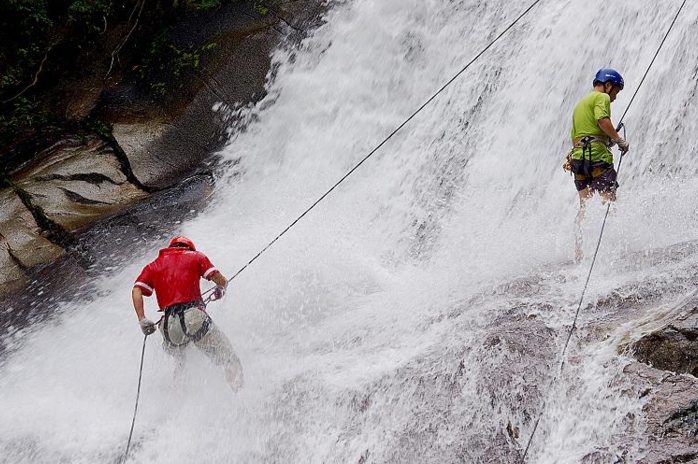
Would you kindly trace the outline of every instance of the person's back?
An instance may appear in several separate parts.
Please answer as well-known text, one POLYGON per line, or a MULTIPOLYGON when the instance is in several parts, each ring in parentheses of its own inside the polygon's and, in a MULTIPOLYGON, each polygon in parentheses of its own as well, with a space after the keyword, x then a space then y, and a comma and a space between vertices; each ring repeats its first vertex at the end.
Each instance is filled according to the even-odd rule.
MULTIPOLYGON (((573 145, 585 137, 593 137, 600 141, 605 141, 606 143, 591 143, 589 149, 592 163, 605 162, 609 164, 613 164, 613 155, 606 145, 610 139, 598 125, 598 121, 611 117, 610 105, 611 101, 609 94, 592 90, 589 94, 581 99, 574 108, 572 120, 573 120, 571 135, 573 145)), ((578 146, 573 149, 572 158, 578 160, 583 158, 583 147, 578 146)))
POLYGON ((175 304, 198 302, 202 300, 199 282, 200 278, 208 279, 217 270, 203 253, 182 247, 170 247, 160 250, 159 255, 155 260, 146 266, 137 280, 135 285, 147 290, 146 297, 156 288, 157 301, 161 310, 175 304))
POLYGON ((202 299, 200 288, 200 278, 215 281, 217 286, 214 293, 215 299, 220 299, 224 295, 228 280, 218 271, 204 254, 197 251, 192 241, 184 237, 175 237, 167 248, 162 249, 156 259, 144 267, 137 279, 132 290, 133 303, 142 331, 146 336, 154 332, 158 323, 163 339, 163 347, 165 351, 183 361, 183 351, 189 343, 195 344, 215 364, 224 368, 225 378, 235 391, 243 385, 242 367, 227 337, 218 328, 206 312, 206 304, 202 299), (156 292, 159 309, 165 313, 157 324, 145 317, 143 296, 150 296, 156 292))

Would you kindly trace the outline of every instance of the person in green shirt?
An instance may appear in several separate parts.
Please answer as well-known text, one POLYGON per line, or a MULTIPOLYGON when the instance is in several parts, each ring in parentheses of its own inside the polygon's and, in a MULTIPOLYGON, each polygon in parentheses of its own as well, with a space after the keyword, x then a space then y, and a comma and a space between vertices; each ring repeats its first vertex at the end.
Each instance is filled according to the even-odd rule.
POLYGON ((629 151, 629 145, 617 132, 611 120, 610 105, 624 86, 623 77, 613 69, 603 68, 598 71, 593 82, 593 90, 578 102, 573 113, 573 121, 571 134, 573 147, 570 153, 568 167, 574 175, 574 181, 580 200, 580 208, 575 221, 575 261, 579 262, 583 258, 582 247, 581 225, 585 214, 585 202, 597 191, 605 201, 615 201, 618 184, 616 180, 617 175, 613 162, 613 155, 609 148, 616 144, 623 153, 629 151))

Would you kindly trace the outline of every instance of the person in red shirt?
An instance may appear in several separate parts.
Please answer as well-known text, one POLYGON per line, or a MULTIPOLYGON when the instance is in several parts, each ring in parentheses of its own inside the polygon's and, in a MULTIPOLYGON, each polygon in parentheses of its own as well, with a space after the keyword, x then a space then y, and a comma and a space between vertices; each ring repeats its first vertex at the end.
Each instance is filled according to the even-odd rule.
POLYGON ((146 336, 152 334, 158 325, 163 338, 163 347, 165 351, 183 360, 183 349, 191 342, 205 353, 214 364, 224 368, 226 379, 234 390, 241 388, 243 383, 242 366, 228 338, 218 328, 206 312, 199 284, 201 278, 215 282, 216 286, 212 299, 218 300, 224 296, 228 281, 203 253, 197 251, 192 241, 182 236, 173 238, 168 248, 160 250, 158 258, 146 266, 137 279, 132 290, 133 303, 141 329, 146 336), (143 296, 149 297, 156 292, 159 311, 165 312, 159 322, 155 323, 145 316, 143 296))

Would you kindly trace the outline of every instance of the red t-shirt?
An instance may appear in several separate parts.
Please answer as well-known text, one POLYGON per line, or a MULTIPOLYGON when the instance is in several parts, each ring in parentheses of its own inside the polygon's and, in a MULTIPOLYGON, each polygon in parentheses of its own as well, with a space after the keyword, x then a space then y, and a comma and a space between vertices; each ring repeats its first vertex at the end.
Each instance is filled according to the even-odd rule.
POLYGON ((142 289, 145 296, 151 296, 154 290, 156 292, 158 304, 161 310, 174 304, 193 302, 202 300, 199 280, 203 277, 209 281, 216 269, 210 261, 203 253, 180 247, 171 247, 160 250, 158 258, 146 266, 136 280, 134 285, 142 289))

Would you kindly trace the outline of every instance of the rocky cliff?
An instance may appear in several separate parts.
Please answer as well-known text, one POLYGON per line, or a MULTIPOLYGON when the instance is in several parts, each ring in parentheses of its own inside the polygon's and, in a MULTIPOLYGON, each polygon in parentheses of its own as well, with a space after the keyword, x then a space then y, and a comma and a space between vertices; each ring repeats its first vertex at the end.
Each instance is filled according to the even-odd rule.
MULTIPOLYGON (((179 51, 175 58, 193 60, 179 78, 156 82, 131 79, 132 55, 154 43, 136 43, 120 52, 121 67, 113 65, 110 53, 95 57, 94 48, 110 50, 124 38, 124 27, 114 27, 92 50, 91 56, 75 58, 83 68, 62 74, 53 72, 61 78, 32 87, 33 97, 55 112, 49 123, 15 135, 0 151, 1 180, 0 201, 0 293, 5 329, 29 317, 41 317, 65 291, 73 295, 76 283, 99 273, 134 254, 134 249, 123 245, 135 241, 157 244, 175 229, 178 223, 203 208, 214 187, 216 160, 214 153, 225 142, 232 121, 212 109, 218 103, 234 109, 256 102, 265 95, 265 81, 270 78, 271 52, 276 47, 296 43, 321 21, 322 3, 314 1, 279 1, 266 3, 262 10, 256 2, 223 3, 215 8, 190 10, 167 28, 167 47, 179 51)), ((147 21, 147 10, 139 21, 147 21)))

